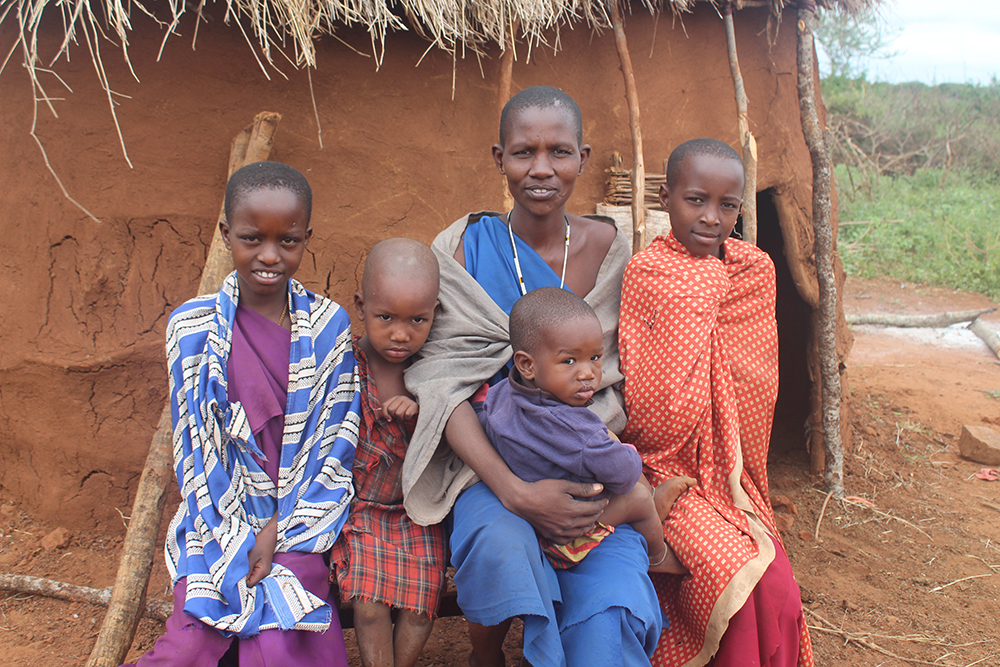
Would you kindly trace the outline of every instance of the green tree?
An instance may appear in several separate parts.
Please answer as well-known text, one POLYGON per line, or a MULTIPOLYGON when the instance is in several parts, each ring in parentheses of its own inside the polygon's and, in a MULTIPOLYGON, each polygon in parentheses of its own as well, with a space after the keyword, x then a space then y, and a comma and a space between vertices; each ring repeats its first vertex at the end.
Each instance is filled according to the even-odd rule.
POLYGON ((832 10, 822 11, 815 29, 815 36, 829 62, 829 70, 823 74, 830 77, 856 78, 865 74, 870 60, 876 58, 881 59, 894 57, 895 53, 887 50, 899 31, 888 25, 883 16, 875 10, 864 11, 854 15, 832 10))

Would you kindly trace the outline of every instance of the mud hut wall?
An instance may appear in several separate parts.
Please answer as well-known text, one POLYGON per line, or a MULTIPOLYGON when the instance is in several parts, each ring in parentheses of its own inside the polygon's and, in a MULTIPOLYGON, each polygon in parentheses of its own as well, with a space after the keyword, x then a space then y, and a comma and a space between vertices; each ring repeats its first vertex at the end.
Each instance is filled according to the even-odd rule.
MULTIPOLYGON (((103 222, 94 223, 63 198, 31 137, 31 90, 24 70, 10 65, 0 78, 4 187, 0 189, 0 226, 5 236, 7 280, 0 284, 0 486, 46 517, 95 523, 119 520, 115 507, 127 511, 166 392, 162 340, 169 311, 194 294, 224 187, 229 141, 261 109, 283 113, 272 156, 302 169, 314 186, 314 239, 299 276, 308 287, 349 305, 366 251, 381 238, 403 234, 427 241, 463 212, 500 205, 502 195, 488 149, 494 142, 498 53, 479 59, 469 54, 455 62, 455 89, 452 101, 452 58, 434 49, 414 68, 428 45, 410 32, 391 35, 381 68, 331 38, 321 42, 313 80, 325 147, 320 149, 306 74, 283 66, 287 80, 271 70, 266 80, 239 31, 214 17, 200 28, 196 52, 189 48, 193 22, 183 23, 156 63, 162 33, 147 19, 136 15, 129 56, 140 82, 133 80, 120 54, 105 43, 103 60, 116 96, 118 117, 134 170, 125 163, 104 95, 85 49, 77 48, 55 68, 74 92, 59 91, 56 80, 43 78, 60 114, 58 120, 40 108, 37 133, 68 191, 103 222)), ((701 5, 683 23, 638 12, 626 19, 644 115, 648 164, 659 164, 677 142, 696 136, 716 136, 736 145, 735 111, 721 19, 701 5)), ((560 53, 535 48, 529 63, 521 49, 514 67, 514 90, 541 83, 561 86, 581 103, 593 156, 570 207, 573 212, 588 213, 603 196, 611 151, 629 152, 628 114, 611 34, 562 29, 560 53)), ((797 126, 793 25, 786 21, 771 48, 761 36, 767 14, 741 11, 738 38, 761 154, 760 183, 808 203, 808 155, 797 126)), ((62 38, 60 21, 49 21, 42 33, 44 48, 53 54, 62 38)), ((366 33, 346 30, 338 35, 362 52, 371 47, 366 33)), ((15 35, 5 25, 0 43, 11 44, 15 35)))

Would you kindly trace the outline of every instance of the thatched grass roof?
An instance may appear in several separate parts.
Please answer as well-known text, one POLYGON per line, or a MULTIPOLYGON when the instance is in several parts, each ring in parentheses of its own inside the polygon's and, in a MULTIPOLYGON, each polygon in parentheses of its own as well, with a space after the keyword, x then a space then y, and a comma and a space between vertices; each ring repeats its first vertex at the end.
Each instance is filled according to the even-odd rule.
MULTIPOLYGON (((109 101, 110 111, 118 128, 112 91, 103 67, 101 48, 110 42, 121 48, 127 64, 132 12, 141 12, 153 18, 163 30, 163 45, 172 36, 185 14, 196 14, 194 41, 208 2, 225 4, 225 23, 234 23, 252 46, 254 41, 267 63, 286 61, 296 67, 315 66, 315 40, 326 34, 338 39, 337 29, 360 27, 369 31, 376 62, 380 63, 388 32, 414 30, 429 41, 429 49, 436 46, 454 54, 466 50, 478 51, 491 41, 504 49, 514 41, 529 45, 547 44, 558 50, 560 27, 578 22, 597 30, 610 27, 611 2, 619 2, 637 11, 687 13, 699 3, 709 3, 717 9, 730 1, 736 9, 765 6, 777 18, 785 7, 806 3, 853 13, 877 5, 883 0, 200 0, 196 6, 194 0, 0 0, 0 26, 16 23, 14 43, 5 54, 0 51, 0 76, 17 53, 22 57, 34 91, 34 117, 31 134, 45 156, 45 150, 34 131, 39 105, 46 104, 54 116, 59 117, 38 74, 47 71, 64 86, 53 68, 73 44, 86 47, 109 101), (57 21, 61 16, 64 38, 55 53, 40 54, 38 34, 43 18, 57 21)), ((130 163, 119 128, 119 137, 126 160, 130 163)), ((47 165, 62 189, 62 184, 46 159, 47 165)), ((257 61, 268 75, 263 60, 257 61)), ((64 194, 75 203, 63 187, 64 194)))
MULTIPOLYGON (((479 47, 488 41, 505 46, 512 38, 532 44, 546 43, 546 34, 558 33, 560 26, 581 22, 597 30, 610 27, 610 0, 211 0, 213 4, 225 3, 225 22, 235 22, 249 41, 255 41, 264 57, 271 63, 276 51, 296 66, 315 65, 314 40, 323 35, 335 35, 337 28, 360 26, 369 32, 377 59, 384 46, 387 33, 398 30, 415 30, 435 45, 449 51, 479 47)), ((201 14, 210 0, 200 0, 200 4, 185 0, 146 0, 146 4, 133 0, 0 0, 0 23, 17 21, 20 37, 0 64, 0 74, 15 52, 22 51, 27 67, 46 66, 58 59, 72 42, 85 44, 95 61, 100 61, 98 36, 113 34, 127 55, 131 11, 139 11, 155 17, 164 30, 165 43, 186 13, 201 14), (57 12, 62 15, 66 38, 58 53, 43 59, 37 51, 36 33, 43 17, 57 12)), ((638 0, 643 9, 651 12, 670 11, 678 15, 691 11, 698 1, 720 6, 727 0, 638 0)), ((814 0, 733 0, 736 8, 766 6, 777 16, 784 7, 814 0)), ((853 12, 880 0, 818 0, 817 4, 853 12)))

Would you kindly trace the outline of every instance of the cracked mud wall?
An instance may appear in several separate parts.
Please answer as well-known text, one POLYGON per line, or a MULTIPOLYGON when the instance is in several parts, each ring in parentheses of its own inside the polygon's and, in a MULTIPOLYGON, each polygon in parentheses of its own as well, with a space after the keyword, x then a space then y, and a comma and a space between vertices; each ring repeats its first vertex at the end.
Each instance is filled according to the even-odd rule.
MULTIPOLYGON (((50 74, 41 76, 60 118, 40 106, 37 133, 67 190, 102 221, 96 224, 64 199, 31 137, 32 103, 27 74, 13 59, 0 77, 1 156, 0 219, 5 279, 0 286, 0 487, 46 515, 67 523, 120 521, 116 508, 127 514, 166 392, 162 339, 169 312, 194 294, 223 193, 231 138, 262 110, 282 113, 271 156, 305 172, 314 189, 314 237, 298 277, 309 287, 347 305, 356 289, 365 252, 382 238, 401 234, 430 242, 438 231, 468 211, 501 206, 502 193, 489 148, 496 140, 497 51, 457 60, 452 100, 452 59, 435 49, 416 67, 428 44, 410 32, 390 36, 381 68, 329 37, 318 45, 318 68, 312 75, 325 148, 320 149, 307 76, 279 63, 287 79, 270 67, 266 79, 239 31, 216 12, 199 29, 197 51, 190 49, 193 21, 184 21, 156 63, 162 32, 136 11, 129 55, 141 84, 132 78, 119 52, 105 43, 103 55, 132 169, 125 162, 105 98, 85 49, 77 47, 53 67, 74 91, 64 91, 50 74)), ((675 144, 696 136, 714 136, 737 146, 735 107, 721 19, 701 4, 693 15, 655 19, 637 10, 626 24, 643 114, 646 165, 657 171, 675 144)), ((513 90, 537 84, 559 85, 579 101, 593 155, 569 208, 573 213, 590 213, 603 197, 611 152, 618 150, 631 162, 627 106, 611 32, 597 35, 579 26, 561 31, 561 52, 519 49, 513 72, 513 90)), ((809 202, 809 157, 799 127, 795 74, 794 23, 785 20, 772 47, 763 36, 767 13, 750 9, 736 16, 740 58, 750 100, 750 118, 760 149, 759 189, 773 188, 792 201, 809 202)), ((53 54, 62 38, 61 23, 50 20, 42 30, 42 53, 53 54)), ((337 35, 362 52, 371 49, 366 33, 343 29, 337 35)), ((0 47, 9 51, 15 37, 9 25, 0 30, 0 47)), ((782 226, 807 223, 800 216, 782 226)))

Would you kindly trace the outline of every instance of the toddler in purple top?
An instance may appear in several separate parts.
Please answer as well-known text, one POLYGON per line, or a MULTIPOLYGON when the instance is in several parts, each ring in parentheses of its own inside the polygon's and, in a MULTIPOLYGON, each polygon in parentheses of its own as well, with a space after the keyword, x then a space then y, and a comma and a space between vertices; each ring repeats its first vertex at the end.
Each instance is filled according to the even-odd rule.
POLYGON ((596 414, 587 408, 602 379, 603 335, 600 321, 585 301, 564 288, 549 287, 531 291, 516 302, 511 311, 509 327, 514 366, 508 378, 489 388, 485 401, 477 410, 485 432, 513 473, 525 480, 558 479, 601 484, 612 497, 594 530, 568 544, 560 545, 541 539, 543 550, 554 567, 567 568, 576 564, 620 523, 630 523, 647 541, 650 559, 650 571, 681 574, 686 572, 664 540, 661 522, 678 496, 695 482, 689 478, 676 478, 667 482, 654 501, 653 490, 642 474, 642 459, 633 446, 619 442, 596 414))

